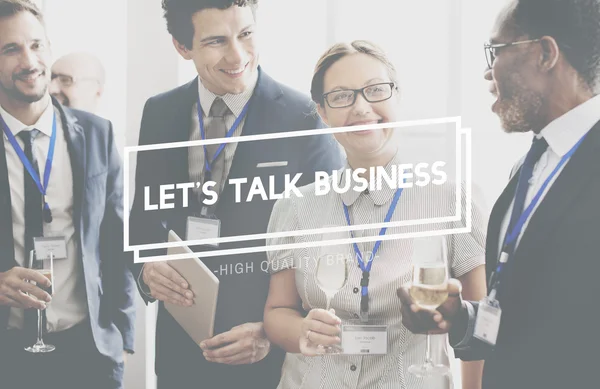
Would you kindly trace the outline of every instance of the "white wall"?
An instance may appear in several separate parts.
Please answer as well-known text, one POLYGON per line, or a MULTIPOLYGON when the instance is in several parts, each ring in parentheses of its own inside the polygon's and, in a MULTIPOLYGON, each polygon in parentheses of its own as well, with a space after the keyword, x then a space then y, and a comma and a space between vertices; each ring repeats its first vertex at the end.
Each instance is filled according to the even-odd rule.
POLYGON ((127 14, 126 9, 127 2, 120 0, 104 0, 100 2, 75 0, 46 0, 43 7, 54 60, 72 51, 86 51, 99 57, 105 67, 107 76, 104 96, 98 108, 97 114, 111 120, 117 134, 117 140, 120 150, 124 146, 126 129, 126 90, 122 87, 126 84, 127 42, 127 14))
MULTIPOLYGON (((173 88, 178 85, 178 59, 173 53, 172 41, 166 31, 159 0, 127 0, 126 34, 123 38, 127 44, 126 81, 122 89, 126 97, 127 128, 126 133, 126 145, 131 146, 138 144, 139 130, 144 104, 149 97, 173 88)), ((154 348, 156 313, 156 303, 146 307, 139 295, 137 299, 138 312, 136 334, 136 346, 137 352, 128 363, 125 374, 125 389, 155 389, 156 377, 154 373, 154 348)), ((131 179, 129 183, 131 203, 134 193, 134 175, 136 164, 136 154, 129 154, 130 166, 129 172, 131 179)))

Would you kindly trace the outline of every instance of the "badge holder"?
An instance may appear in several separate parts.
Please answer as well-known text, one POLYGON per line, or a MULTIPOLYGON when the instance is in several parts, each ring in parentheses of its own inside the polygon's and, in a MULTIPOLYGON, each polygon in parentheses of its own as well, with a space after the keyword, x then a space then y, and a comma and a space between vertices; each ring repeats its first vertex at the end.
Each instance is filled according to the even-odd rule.
POLYGON ((34 237, 34 245, 35 255, 39 258, 50 258, 51 255, 54 260, 68 259, 66 240, 65 236, 59 236, 57 237, 34 237))
MULTIPOLYGON (((186 240, 190 241, 197 240, 212 239, 219 238, 220 236, 221 221, 217 218, 188 216, 187 220, 186 229, 186 240)), ((219 243, 205 243, 204 245, 215 247, 219 247, 219 243)))
POLYGON ((495 298, 497 290, 493 289, 489 296, 480 301, 474 329, 474 337, 492 346, 496 345, 497 338, 499 330, 501 317, 501 309, 498 300, 495 298))
POLYGON ((381 321, 373 319, 369 320, 367 315, 363 313, 360 319, 355 320, 351 320, 341 325, 341 340, 342 354, 347 355, 383 355, 387 354, 388 348, 388 326, 381 321))

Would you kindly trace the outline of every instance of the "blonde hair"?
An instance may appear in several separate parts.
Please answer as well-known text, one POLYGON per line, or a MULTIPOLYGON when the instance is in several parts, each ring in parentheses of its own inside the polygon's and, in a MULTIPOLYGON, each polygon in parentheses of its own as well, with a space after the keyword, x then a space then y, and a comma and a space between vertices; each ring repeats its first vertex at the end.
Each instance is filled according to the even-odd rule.
POLYGON ((371 42, 364 40, 355 40, 349 44, 347 43, 339 43, 334 45, 325 52, 319 60, 315 68, 311 84, 311 97, 313 101, 319 105, 323 106, 324 80, 325 74, 330 67, 340 59, 346 56, 358 53, 366 54, 378 60, 385 65, 388 71, 391 81, 396 84, 395 88, 397 89, 397 75, 395 67, 381 48, 371 42))

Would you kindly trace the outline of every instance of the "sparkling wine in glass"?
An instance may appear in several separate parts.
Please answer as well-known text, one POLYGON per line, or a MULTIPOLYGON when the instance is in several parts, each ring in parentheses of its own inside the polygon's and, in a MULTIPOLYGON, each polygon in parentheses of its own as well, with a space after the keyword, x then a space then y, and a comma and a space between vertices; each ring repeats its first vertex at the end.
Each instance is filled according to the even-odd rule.
MULTIPOLYGON (((415 303, 419 306, 426 309, 434 310, 446 301, 448 294, 447 288, 448 282, 448 272, 447 263, 446 242, 443 236, 438 237, 432 237, 415 239, 412 259, 413 265, 412 283, 410 290, 410 294, 415 303)), ((449 373, 449 366, 434 363, 431 357, 431 342, 430 335, 426 334, 426 356, 424 364, 416 365, 411 365, 408 370, 412 374, 421 377, 443 376, 449 373)))
MULTIPOLYGON (((317 262, 315 274, 315 279, 318 286, 325 295, 326 299, 326 310, 329 311, 331 307, 331 302, 336 294, 344 287, 348 279, 349 267, 349 261, 351 258, 348 250, 349 244, 335 244, 321 247, 319 256, 317 262)), ((347 233, 332 233, 324 235, 323 241, 342 239, 348 236, 347 233)), ((324 347, 325 354, 340 354, 341 348, 334 346, 324 347)))
MULTIPOLYGON (((50 280, 52 284, 50 287, 46 287, 39 285, 38 287, 52 296, 53 294, 53 256, 51 252, 48 258, 38 258, 35 254, 35 250, 31 250, 30 253, 29 264, 29 268, 38 272, 50 280)), ((43 326, 42 311, 38 309, 37 313, 38 317, 37 340, 35 344, 25 348, 25 351, 33 353, 47 353, 55 350, 55 346, 49 344, 45 344, 43 340, 43 326)))

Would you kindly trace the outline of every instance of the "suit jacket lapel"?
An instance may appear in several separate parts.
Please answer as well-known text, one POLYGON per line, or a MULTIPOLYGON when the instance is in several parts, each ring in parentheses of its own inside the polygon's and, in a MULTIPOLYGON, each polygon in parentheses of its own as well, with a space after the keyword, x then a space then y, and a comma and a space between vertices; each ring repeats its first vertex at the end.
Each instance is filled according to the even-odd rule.
POLYGON ((600 165, 598 161, 598 153, 600 153, 600 121, 591 130, 579 148, 567 163, 560 174, 550 188, 532 216, 527 228, 524 233, 515 254, 516 256, 521 252, 526 252, 531 246, 535 246, 555 228, 560 224, 560 219, 573 205, 577 198, 590 182, 600 171, 600 165))
MULTIPOLYGON (((5 148, 3 138, 0 142, 0 231, 3 231, 0 234, 0 272, 4 272, 17 265, 14 259, 14 244, 13 239, 12 216, 11 199, 5 148)), ((10 308, 6 307, 0 307, 0 341, 5 328, 7 327, 10 308)))
POLYGON ((0 141, 0 231, 3 231, 0 235, 0 271, 5 271, 15 266, 17 264, 14 260, 14 246, 13 237, 12 218, 11 197, 4 141, 0 141))
POLYGON ((53 98, 53 102, 55 106, 59 111, 70 158, 73 177, 73 223, 79 237, 79 248, 83 247, 81 233, 83 220, 82 215, 83 199, 85 195, 85 180, 87 168, 86 163, 86 158, 85 135, 82 128, 77 122, 77 118, 68 111, 64 110, 58 101, 53 98))
POLYGON ((251 98, 247 115, 241 135, 252 135, 265 133, 269 128, 269 120, 271 116, 269 113, 275 109, 274 103, 283 93, 278 85, 259 67, 258 70, 259 74, 255 90, 251 98))
MULTIPOLYGON (((192 123, 193 108, 198 98, 198 84, 199 80, 197 76, 195 79, 182 87, 178 93, 177 97, 173 99, 173 106, 168 109, 169 114, 161 122, 163 127, 158 126, 157 130, 162 132, 157 139, 161 139, 159 143, 185 142, 189 140, 192 123)), ((160 151, 160 161, 166 165, 165 173, 167 175, 161 178, 160 183, 188 182, 190 180, 189 175, 189 164, 188 160, 189 150, 188 146, 160 151)), ((183 237, 185 233, 186 222, 189 210, 181 208, 175 212, 167 212, 165 221, 168 229, 172 229, 183 237)), ((176 193, 176 203, 180 204, 182 201, 181 192, 176 193)), ((194 202, 191 202, 190 209, 198 205, 194 202)))
POLYGON ((520 168, 512 177, 493 207, 490 217, 490 221, 488 227, 486 243, 486 271, 488 279, 492 271, 494 271, 498 257, 498 252, 500 244, 502 244, 500 234, 501 226, 510 205, 514 197, 520 171, 520 168))

